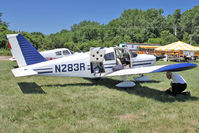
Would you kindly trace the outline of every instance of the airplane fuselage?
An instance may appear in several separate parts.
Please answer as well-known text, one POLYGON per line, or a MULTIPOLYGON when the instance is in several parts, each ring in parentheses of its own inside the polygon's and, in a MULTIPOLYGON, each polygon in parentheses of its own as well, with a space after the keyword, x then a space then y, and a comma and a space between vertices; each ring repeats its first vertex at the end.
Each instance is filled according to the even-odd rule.
MULTIPOLYGON (((101 72, 98 70, 96 73, 93 66, 94 63, 91 62, 91 52, 83 53, 79 53, 66 57, 60 58, 55 60, 51 60, 31 65, 21 68, 22 69, 32 69, 38 73, 38 75, 49 76, 56 76, 73 77, 77 77, 96 78, 100 77, 104 74, 106 74, 114 71, 113 68, 114 66, 121 65, 125 66, 125 68, 141 67, 154 65, 155 61, 155 57, 146 55, 138 55, 134 58, 129 52, 126 60, 127 60, 131 61, 129 63, 123 62, 120 64, 116 61, 120 59, 119 58, 116 51, 119 49, 111 48, 106 48, 105 50, 105 54, 103 62, 101 64, 102 69, 105 71, 101 72), (111 57, 107 57, 107 55, 109 56, 111 57)), ((121 49, 124 50, 124 49, 125 48, 121 49)))

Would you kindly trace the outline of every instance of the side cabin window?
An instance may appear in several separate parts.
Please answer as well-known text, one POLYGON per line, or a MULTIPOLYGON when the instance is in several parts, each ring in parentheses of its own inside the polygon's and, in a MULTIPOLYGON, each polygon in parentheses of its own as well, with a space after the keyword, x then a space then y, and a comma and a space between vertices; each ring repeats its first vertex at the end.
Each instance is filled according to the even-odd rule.
POLYGON ((61 52, 62 51, 59 51, 55 52, 57 56, 62 55, 61 52))
POLYGON ((137 57, 137 53, 135 52, 133 52, 131 53, 132 57, 137 57))
POLYGON ((115 60, 114 52, 109 53, 105 54, 104 58, 105 60, 106 61, 111 60, 115 60))
POLYGON ((63 50, 63 55, 70 55, 70 52, 67 50, 63 50))

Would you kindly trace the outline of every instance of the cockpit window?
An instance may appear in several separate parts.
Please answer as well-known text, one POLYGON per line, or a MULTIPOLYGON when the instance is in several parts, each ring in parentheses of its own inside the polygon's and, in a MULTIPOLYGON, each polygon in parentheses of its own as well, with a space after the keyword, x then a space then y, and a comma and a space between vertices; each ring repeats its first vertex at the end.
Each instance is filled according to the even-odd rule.
POLYGON ((114 52, 109 53, 105 54, 105 55, 104 57, 106 61, 111 60, 115 60, 114 52))
POLYGON ((54 52, 57 54, 55 55, 61 55, 61 51, 54 52))
POLYGON ((64 50, 63 53, 63 55, 69 55, 70 54, 68 50, 64 50))

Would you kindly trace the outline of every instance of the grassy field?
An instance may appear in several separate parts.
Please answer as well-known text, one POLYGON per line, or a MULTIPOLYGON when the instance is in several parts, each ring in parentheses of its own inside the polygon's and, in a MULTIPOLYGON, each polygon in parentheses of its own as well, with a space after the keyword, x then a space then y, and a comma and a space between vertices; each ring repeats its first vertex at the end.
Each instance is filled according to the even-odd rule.
MULTIPOLYGON (((191 91, 191 97, 181 95, 174 97, 167 95, 163 91, 169 87, 170 80, 166 79, 165 73, 147 74, 152 80, 151 82, 139 83, 133 88, 123 89, 119 89, 115 87, 115 84, 121 82, 119 77, 104 79, 97 82, 81 78, 55 77, 44 77, 38 76, 32 77, 14 78, 10 70, 16 65, 15 63, 6 61, 0 61, 0 132, 4 133, 9 132, 81 132, 89 132, 93 133, 98 132, 112 132, 117 133, 140 132, 155 132, 159 133, 170 132, 199 132, 199 67, 186 71, 180 72, 188 84, 187 90, 191 91)), ((165 62, 159 62, 156 64, 165 64, 165 62)), ((133 75, 127 78, 132 79, 133 75)), ((199 62, 196 62, 199 66, 199 62)))

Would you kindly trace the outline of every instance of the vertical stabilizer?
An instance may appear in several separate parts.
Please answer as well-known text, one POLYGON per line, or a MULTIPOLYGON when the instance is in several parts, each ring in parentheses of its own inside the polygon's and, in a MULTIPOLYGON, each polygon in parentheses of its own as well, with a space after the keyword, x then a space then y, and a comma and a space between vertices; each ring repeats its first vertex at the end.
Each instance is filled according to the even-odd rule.
POLYGON ((15 57, 19 67, 21 67, 42 62, 47 60, 31 45, 31 44, 27 39, 20 34, 8 34, 7 37, 9 41, 9 46, 11 50, 11 52, 13 56, 14 57, 15 57))

